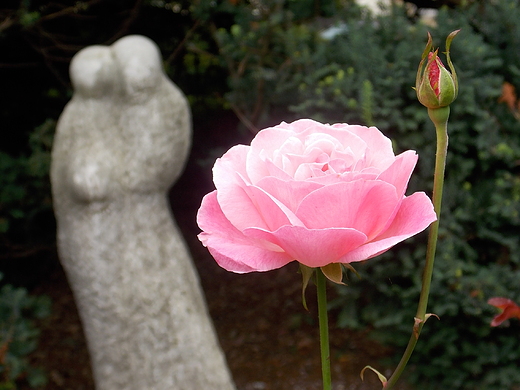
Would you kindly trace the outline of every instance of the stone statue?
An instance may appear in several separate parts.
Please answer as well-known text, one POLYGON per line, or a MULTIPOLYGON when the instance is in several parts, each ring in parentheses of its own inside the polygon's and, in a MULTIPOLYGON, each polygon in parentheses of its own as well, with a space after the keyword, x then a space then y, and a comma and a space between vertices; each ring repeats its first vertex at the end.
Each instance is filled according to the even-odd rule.
POLYGON ((54 206, 57 220, 59 255, 74 293, 87 338, 97 390, 233 390, 234 386, 209 317, 197 275, 179 231, 172 219, 166 195, 168 189, 179 176, 187 157, 191 136, 191 121, 189 107, 183 94, 164 74, 158 49, 153 42, 143 36, 126 36, 110 46, 91 46, 82 50, 73 58, 70 68, 74 94, 59 119, 52 154, 51 176, 54 206))

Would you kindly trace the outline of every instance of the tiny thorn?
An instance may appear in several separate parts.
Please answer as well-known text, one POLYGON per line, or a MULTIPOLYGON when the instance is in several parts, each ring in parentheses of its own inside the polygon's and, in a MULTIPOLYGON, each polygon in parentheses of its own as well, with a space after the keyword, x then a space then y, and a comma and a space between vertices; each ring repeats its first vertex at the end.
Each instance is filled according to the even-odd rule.
POLYGON ((416 317, 414 317, 414 320, 413 333, 416 339, 417 340, 418 340, 420 332, 420 327, 423 322, 423 320, 416 317))
POLYGON ((424 323, 425 322, 429 319, 429 318, 433 316, 434 317, 438 319, 440 322, 440 317, 438 315, 431 313, 429 313, 425 315, 424 323))
POLYGON ((441 319, 438 315, 431 313, 427 313, 429 314, 426 314, 424 319, 419 319, 421 318, 414 317, 414 322, 413 333, 416 339, 420 338, 419 337, 420 332, 421 328, 428 319, 433 316, 439 320, 441 319))

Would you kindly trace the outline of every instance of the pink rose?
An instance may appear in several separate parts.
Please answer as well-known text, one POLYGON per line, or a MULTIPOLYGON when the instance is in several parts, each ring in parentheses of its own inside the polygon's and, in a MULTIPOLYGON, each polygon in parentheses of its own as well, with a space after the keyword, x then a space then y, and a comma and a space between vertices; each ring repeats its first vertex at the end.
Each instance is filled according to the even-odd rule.
POLYGON ((396 244, 424 230, 437 219, 431 201, 422 191, 405 197, 407 185, 418 158, 416 151, 407 151, 397 156, 393 153, 391 141, 376 128, 342 124, 327 125, 306 118, 289 124, 285 123, 260 131, 252 141, 250 146, 236 145, 217 160, 213 168, 213 174, 216 190, 204 196, 196 221, 203 232, 198 236, 220 266, 230 271, 239 273, 273 270, 295 260, 309 267, 322 267, 331 263, 349 263, 368 259, 383 253, 396 244))

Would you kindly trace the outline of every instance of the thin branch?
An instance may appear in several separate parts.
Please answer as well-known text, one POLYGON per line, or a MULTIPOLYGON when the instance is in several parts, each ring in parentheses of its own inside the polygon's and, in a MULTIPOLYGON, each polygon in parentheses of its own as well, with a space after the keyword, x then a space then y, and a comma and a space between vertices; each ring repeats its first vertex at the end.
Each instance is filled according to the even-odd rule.
POLYGON ((29 62, 27 63, 0 63, 0 68, 3 69, 8 69, 27 68, 34 68, 39 66, 41 64, 37 62, 29 62))
POLYGON ((2 246, 2 250, 7 249, 7 253, 0 254, 0 260, 5 260, 18 259, 33 256, 38 254, 51 252, 56 251, 55 245, 42 245, 34 247, 29 248, 22 246, 18 245, 14 245, 6 244, 8 245, 2 246))
POLYGON ((169 56, 165 62, 168 65, 170 65, 185 46, 188 40, 193 34, 200 25, 200 19, 198 19, 188 31, 185 35, 181 42, 179 43, 175 49, 169 56))
POLYGON ((231 108, 242 124, 247 127, 249 131, 253 134, 257 134, 259 130, 235 104, 231 102, 229 102, 231 108))
POLYGON ((0 33, 9 28, 15 24, 15 22, 11 16, 7 16, 0 24, 0 33))
POLYGON ((136 20, 139 15, 139 10, 141 6, 142 2, 142 0, 136 0, 136 1, 130 12, 130 16, 124 20, 123 24, 121 26, 118 30, 107 42, 108 43, 112 43, 124 35, 129 29, 132 23, 136 20))
POLYGON ((91 0, 86 2, 78 2, 73 6, 67 7, 59 11, 40 17, 40 18, 35 22, 39 24, 43 22, 72 14, 77 14, 82 11, 83 11, 96 4, 105 1, 103 0, 91 0))

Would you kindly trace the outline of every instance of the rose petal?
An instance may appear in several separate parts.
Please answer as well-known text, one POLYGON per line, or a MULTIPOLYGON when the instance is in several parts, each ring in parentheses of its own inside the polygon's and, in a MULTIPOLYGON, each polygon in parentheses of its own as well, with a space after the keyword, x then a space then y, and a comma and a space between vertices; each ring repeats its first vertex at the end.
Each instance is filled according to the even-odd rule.
POLYGON ((204 197, 200 208, 197 215, 197 222, 199 226, 203 231, 198 237, 205 247, 206 246, 219 265, 229 271, 239 273, 255 271, 266 271, 282 267, 293 260, 289 255, 273 244, 253 238, 247 237, 238 230, 227 220, 220 207, 217 201, 216 191, 213 191, 204 197))
POLYGON ((304 146, 301 140, 293 136, 289 136, 280 147, 274 150, 270 151, 264 149, 260 155, 261 159, 264 161, 271 161, 289 175, 294 177, 294 172, 301 162, 304 146))
POLYGON ((315 182, 311 182, 290 180, 283 180, 273 177, 265 177, 257 183, 257 186, 261 188, 285 205, 295 213, 303 198, 315 190, 324 186, 315 182))
POLYGON ((246 189, 249 180, 245 168, 245 161, 250 147, 239 145, 233 147, 225 154, 215 162, 213 169, 213 178, 217 191, 218 202, 222 211, 226 217, 237 229, 242 230, 247 227, 255 226, 264 228, 268 228, 263 217, 250 197, 246 189))
MULTIPOLYGON (((331 135, 324 132, 320 133, 312 132, 304 137, 305 143, 304 156, 316 154, 320 154, 324 153, 329 156, 333 155, 336 150, 342 151, 344 149, 344 145, 340 141, 339 139, 331 135)), ((358 143, 361 140, 357 139, 358 143)), ((363 142, 363 146, 365 146, 363 142)))
POLYGON ((345 254, 366 242, 367 237, 362 233, 353 229, 345 228, 314 229, 310 229, 300 226, 283 226, 276 231, 271 232, 256 228, 253 228, 244 230, 244 234, 250 237, 266 240, 280 247, 292 258, 309 267, 321 267, 331 263, 338 262, 345 254))
MULTIPOLYGON (((346 125, 339 127, 319 124, 321 125, 320 131, 336 139, 342 147, 331 151, 331 157, 336 158, 337 156, 343 158, 347 155, 353 156, 347 160, 356 161, 364 158, 367 148, 367 144, 364 139, 349 130, 351 126, 346 125)), ((305 136, 307 141, 312 146, 321 133, 316 134, 316 130, 311 127, 298 136, 302 137, 305 136)))
POLYGON ((250 150, 250 146, 242 145, 235 145, 225 153, 222 157, 217 159, 213 168, 213 179, 217 189, 229 180, 229 176, 233 173, 237 173, 243 177, 249 179, 246 169, 246 165, 245 161, 250 150))
POLYGON ((311 119, 303 118, 304 119, 299 119, 289 123, 282 122, 279 126, 283 128, 289 129, 294 132, 299 134, 304 132, 310 130, 314 133, 318 133, 325 132, 332 126, 315 121, 311 119))
POLYGON ((219 188, 217 194, 218 202, 222 211, 231 224, 241 231, 246 228, 254 226, 269 229, 269 227, 264 217, 258 208, 255 200, 250 197, 251 193, 247 188, 247 184, 240 185, 234 184, 231 180, 228 184, 219 188))
POLYGON ((398 211, 390 226, 380 235, 374 240, 369 242, 347 254, 340 261, 346 263, 365 260, 376 256, 386 251, 396 244, 424 230, 433 222, 437 219, 431 201, 424 192, 417 192, 408 197, 404 198, 398 211))
POLYGON ((295 134, 293 131, 283 129, 281 128, 276 127, 272 128, 268 128, 260 131, 251 142, 251 149, 246 158, 246 168, 248 175, 252 183, 255 183, 262 178, 269 175, 269 172, 266 166, 265 161, 272 159, 275 151, 291 137, 295 134))
POLYGON ((378 179, 389 183, 395 186, 398 198, 404 196, 409 181, 418 159, 416 152, 412 150, 409 150, 402 153, 395 158, 395 161, 391 164, 389 168, 382 172, 378 177, 378 179))
POLYGON ((342 182, 328 185, 314 191, 303 199, 296 213, 298 217, 308 228, 321 229, 332 227, 339 228, 352 228, 365 234, 371 240, 380 233, 382 229, 388 225, 388 221, 399 203, 394 187, 386 182, 378 181, 357 180, 350 182, 342 182))
POLYGON ((341 124, 336 124, 331 127, 338 128, 345 128, 362 139, 366 144, 366 151, 365 162, 366 166, 373 166, 383 170, 387 168, 391 165, 395 158, 393 151, 391 140, 375 127, 369 127, 341 124))
POLYGON ((380 172, 379 171, 375 172, 373 168, 363 170, 362 172, 348 172, 341 174, 329 174, 324 176, 311 178, 306 181, 311 181, 323 185, 331 185, 340 182, 348 182, 362 179, 367 180, 376 180, 380 172))
MULTIPOLYGON (((260 188, 255 186, 248 186, 244 189, 255 206, 258 213, 262 218, 268 230, 273 231, 284 225, 296 225, 303 226, 303 223, 296 217, 295 213, 280 201, 267 192, 260 188)), ((245 227, 259 227, 259 224, 255 225, 251 223, 245 227)), ((243 220, 247 220, 247 213, 245 213, 243 220)))
MULTIPOLYGON (((279 167, 274 164, 275 163, 270 160, 266 160, 264 164, 268 172, 268 176, 267 174, 266 177, 275 177, 282 180, 292 180, 293 178, 292 176, 285 172, 279 167)), ((255 181, 256 184, 259 181, 255 181)))

